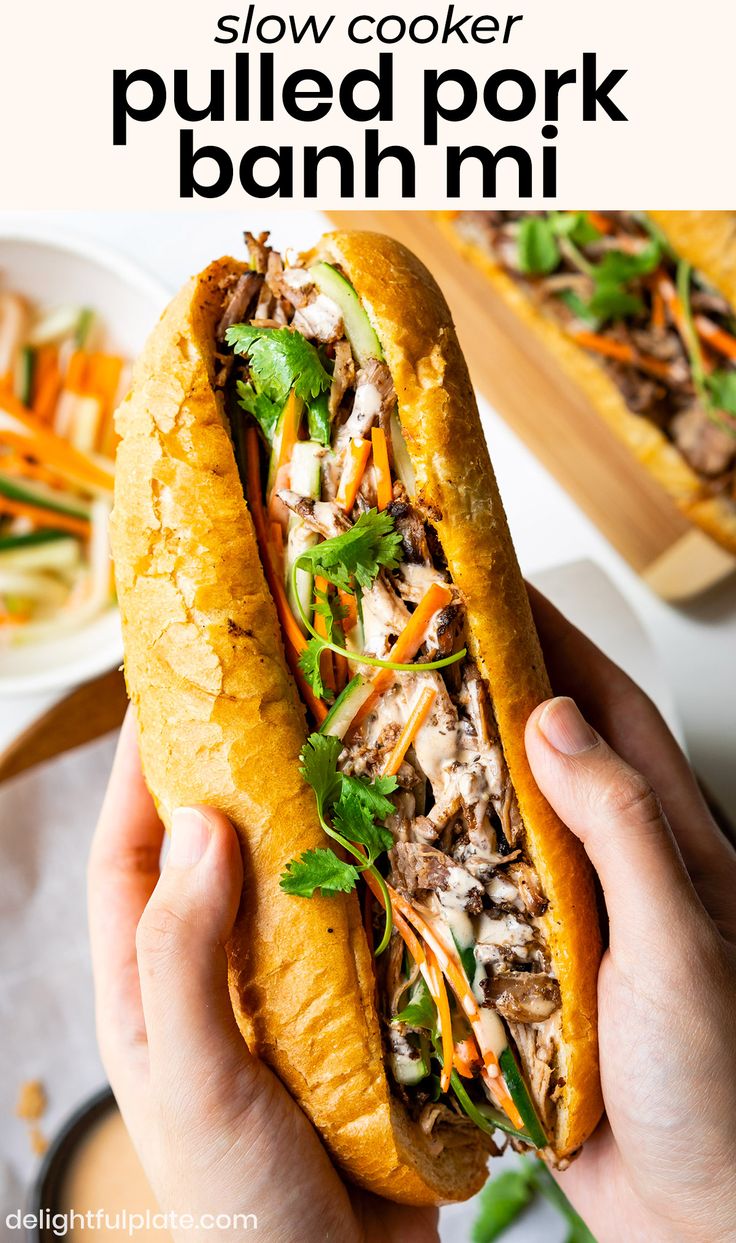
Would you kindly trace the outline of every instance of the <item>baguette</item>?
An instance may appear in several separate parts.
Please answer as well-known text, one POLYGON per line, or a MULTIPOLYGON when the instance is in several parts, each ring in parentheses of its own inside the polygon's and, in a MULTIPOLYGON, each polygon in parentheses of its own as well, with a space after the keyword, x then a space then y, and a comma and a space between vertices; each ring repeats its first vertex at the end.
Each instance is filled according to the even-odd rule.
MULTIPOLYGON (((135 368, 131 391, 117 412, 118 448, 112 542, 124 635, 126 681, 138 723, 144 773, 166 826, 177 805, 212 804, 230 816, 240 838, 244 861, 244 896, 228 951, 230 989, 235 1014, 248 1047, 271 1065, 319 1131, 332 1157, 356 1183, 382 1196, 416 1205, 464 1199, 478 1190, 485 1178, 488 1146, 481 1135, 441 1150, 412 1118, 389 1082, 384 1064, 372 961, 355 892, 303 900, 283 892, 278 883, 290 858, 325 845, 312 792, 299 774, 299 756, 308 732, 305 708, 286 657, 276 609, 264 575, 254 525, 243 491, 217 374, 223 363, 214 343, 225 295, 245 272, 243 265, 225 257, 186 284, 163 315, 135 368)), ((452 577, 467 603, 468 648, 489 688, 503 750, 524 828, 524 850, 537 872, 549 906, 539 920, 561 995, 555 1116, 546 1157, 563 1162, 589 1135, 601 1113, 596 1036, 596 983, 600 941, 591 873, 582 849, 557 819, 533 783, 523 745, 523 728, 531 709, 551 692, 485 444, 470 382, 446 304, 433 279, 413 255, 387 237, 357 232, 326 235, 307 261, 328 260, 350 280, 381 341, 396 392, 400 420, 423 508, 433 516, 452 577)))
MULTIPOLYGON (((671 497, 682 513, 730 552, 736 553, 736 417, 714 411, 712 421, 724 460, 721 469, 702 470, 702 430, 708 431, 707 421, 689 434, 698 436, 694 444, 689 446, 687 436, 672 437, 666 399, 657 403, 656 418, 632 410, 625 397, 626 374, 619 373, 619 383, 613 374, 618 368, 576 342, 557 313, 549 313, 555 301, 547 299, 515 273, 500 259, 476 222, 484 213, 439 212, 435 215, 441 229, 460 253, 485 274, 492 286, 536 338, 583 391, 599 415, 671 497), (734 451, 729 455, 729 440, 733 439, 734 451)), ((730 308, 736 308, 736 214, 729 212, 654 212, 646 215, 668 241, 676 258, 684 259, 721 294, 730 308)), ((713 356, 712 365, 731 369, 734 361, 713 356)), ((676 393, 670 413, 675 413, 683 401, 676 393)), ((627 369, 630 378, 636 369, 627 369)))

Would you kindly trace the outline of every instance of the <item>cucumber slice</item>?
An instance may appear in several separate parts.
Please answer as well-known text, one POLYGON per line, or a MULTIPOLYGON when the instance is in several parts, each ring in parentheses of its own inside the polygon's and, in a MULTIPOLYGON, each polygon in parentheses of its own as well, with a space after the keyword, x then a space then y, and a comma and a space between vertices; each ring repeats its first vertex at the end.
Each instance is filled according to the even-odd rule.
POLYGON ((395 411, 391 414, 390 426, 395 472, 411 497, 414 495, 416 483, 414 470, 404 438, 397 412, 395 411))
POLYGON ((339 307, 343 317, 346 333, 358 366, 364 366, 371 358, 382 360, 384 356, 380 341, 354 288, 331 264, 320 262, 310 268, 310 273, 319 290, 334 301, 339 307))
POLYGON ((80 311, 78 306, 66 306, 56 307, 40 318, 29 333, 29 343, 35 346, 50 344, 75 333, 80 319, 80 311))
POLYGON ((31 402, 33 379, 35 369, 36 353, 32 347, 24 345, 19 352, 16 373, 16 392, 19 399, 24 405, 29 406, 31 402))
POLYGON ((453 941, 458 951, 461 963, 471 987, 473 983, 476 967, 474 949, 475 941, 471 920, 466 912, 443 907, 442 912, 445 920, 449 926, 453 941))
POLYGON ((57 577, 41 572, 26 572, 21 570, 0 568, 0 595, 15 597, 51 607, 58 607, 64 602, 68 594, 68 587, 57 577))
POLYGON ((412 1058, 391 1052, 390 1057, 393 1075, 397 1082, 406 1085, 413 1085, 419 1083, 429 1075, 431 1070, 430 1061, 426 1047, 421 1047, 419 1058, 412 1058))
POLYGON ((43 529, 21 534, 12 534, 0 536, 0 553, 18 549, 27 549, 37 545, 71 539, 66 532, 43 529))
MULTIPOLYGON (((34 532, 30 535, 51 535, 51 539, 38 542, 18 543, 15 547, 9 546, 10 541, 0 540, 0 571, 52 571, 58 573, 65 573, 76 568, 80 561, 80 544, 78 540, 64 533, 54 532, 34 532)), ((24 537, 17 537, 18 541, 24 537)))
POLYGON ((23 481, 0 472, 0 494, 8 498, 43 508, 52 512, 60 513, 83 519, 90 519, 90 508, 82 502, 73 499, 67 494, 59 492, 40 483, 23 481))
MULTIPOLYGON (((318 500, 321 492, 321 446, 313 441, 300 441, 294 446, 290 469, 291 487, 295 492, 318 500)), ((292 568, 299 555, 316 544, 319 538, 317 534, 309 529, 300 517, 292 514, 289 519, 285 565, 285 579, 290 607, 299 625, 305 631, 295 599, 292 578, 292 568)), ((296 590, 305 613, 309 616, 313 601, 313 575, 306 570, 299 569, 296 575, 296 590)))
POLYGON ((342 739, 356 714, 373 692, 372 684, 358 673, 347 685, 338 697, 321 726, 319 732, 342 739))
POLYGON ((499 1064, 510 1094, 522 1118, 532 1144, 537 1148, 545 1148, 549 1142, 538 1116, 530 1094, 511 1048, 507 1047, 500 1055, 499 1064))
POLYGON ((522 1140, 527 1144, 532 1143, 530 1136, 514 1127, 503 1113, 486 1103, 476 1103, 469 1096, 457 1071, 453 1070, 451 1078, 451 1086, 463 1110, 479 1129, 490 1135, 497 1129, 522 1140))
POLYGON ((88 348, 95 322, 95 314, 93 310, 87 307, 80 311, 75 331, 75 346, 79 349, 83 349, 88 348))

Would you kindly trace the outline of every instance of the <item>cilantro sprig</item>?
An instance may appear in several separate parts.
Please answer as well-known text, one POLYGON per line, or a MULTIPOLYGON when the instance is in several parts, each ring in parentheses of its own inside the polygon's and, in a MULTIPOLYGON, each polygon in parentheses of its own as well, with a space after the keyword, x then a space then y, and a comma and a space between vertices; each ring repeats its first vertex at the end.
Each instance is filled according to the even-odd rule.
MULTIPOLYGON (((371 509, 361 514, 353 526, 343 533, 307 549, 296 558, 292 567, 292 591, 302 623, 311 636, 299 659, 299 664, 313 692, 320 698, 326 698, 326 690, 321 676, 320 659, 323 651, 328 650, 347 657, 352 661, 374 667, 410 672, 416 669, 416 664, 396 662, 353 652, 335 641, 334 621, 336 614, 332 614, 334 624, 326 626, 327 636, 319 635, 309 618, 296 588, 297 575, 300 568, 323 578, 340 590, 360 596, 360 590, 369 590, 382 568, 395 569, 400 562, 401 534, 395 530, 393 519, 388 513, 371 509)), ((463 649, 438 661, 422 663, 422 671, 441 669, 463 659, 467 651, 463 649)), ((328 601, 318 599, 317 611, 326 617, 333 607, 328 601)))
POLYGON ((381 954, 388 944, 393 924, 391 903, 385 881, 375 866, 376 859, 393 845, 392 833, 379 822, 393 813, 394 807, 387 796, 397 788, 396 777, 382 777, 372 782, 365 778, 345 775, 338 770, 337 763, 343 745, 340 738, 313 732, 302 749, 300 772, 314 791, 320 823, 324 832, 357 860, 359 866, 340 859, 332 849, 324 848, 308 851, 288 863, 280 881, 281 888, 289 894, 311 898, 318 889, 323 894, 353 891, 361 872, 369 871, 380 888, 385 902, 386 924, 376 955, 381 954))
POLYGON ((720 417, 720 413, 736 416, 736 370, 716 370, 706 373, 702 350, 693 318, 690 292, 692 268, 686 261, 679 261, 677 272, 677 290, 685 325, 685 342, 695 389, 709 418, 723 430, 736 437, 736 429, 720 417))
POLYGON ((269 328, 237 323, 226 330, 226 341, 236 354, 247 357, 251 377, 249 383, 239 382, 237 386, 238 400, 241 407, 256 418, 268 442, 272 441, 279 413, 291 390, 306 404, 311 438, 327 446, 330 436, 330 423, 327 399, 332 379, 317 348, 300 333, 287 327, 269 328))

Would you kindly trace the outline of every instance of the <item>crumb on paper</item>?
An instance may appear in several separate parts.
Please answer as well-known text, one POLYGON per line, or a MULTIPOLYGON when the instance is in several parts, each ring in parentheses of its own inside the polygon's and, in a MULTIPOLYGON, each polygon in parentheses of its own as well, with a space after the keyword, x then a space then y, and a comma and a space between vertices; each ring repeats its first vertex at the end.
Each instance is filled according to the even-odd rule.
POLYGON ((37 1156, 43 1156, 46 1152, 49 1146, 49 1142, 38 1126, 32 1125, 29 1129, 29 1138, 32 1151, 37 1156))
POLYGON ((16 1113, 18 1117, 29 1122, 37 1122, 45 1112, 47 1104, 47 1096, 44 1086, 40 1080, 27 1080, 21 1086, 16 1107, 16 1113))

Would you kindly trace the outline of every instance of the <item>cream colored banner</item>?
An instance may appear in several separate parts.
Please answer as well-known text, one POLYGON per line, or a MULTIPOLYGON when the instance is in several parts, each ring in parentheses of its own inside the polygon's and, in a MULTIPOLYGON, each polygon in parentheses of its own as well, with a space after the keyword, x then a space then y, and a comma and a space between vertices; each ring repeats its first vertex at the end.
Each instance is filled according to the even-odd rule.
POLYGON ((0 208, 121 208, 234 207, 255 201, 286 208, 297 205, 406 207, 579 205, 729 208, 736 190, 731 132, 736 5, 720 0, 618 0, 614 5, 588 0, 522 0, 501 7, 492 0, 452 4, 423 0, 240 4, 230 0, 126 0, 122 5, 89 0, 42 0, 34 6, 3 0, 0 30, 0 208))

